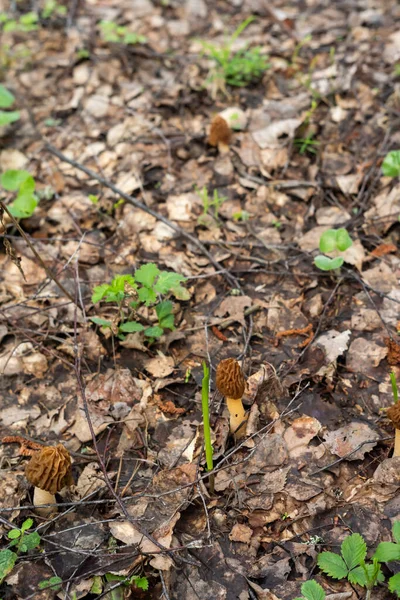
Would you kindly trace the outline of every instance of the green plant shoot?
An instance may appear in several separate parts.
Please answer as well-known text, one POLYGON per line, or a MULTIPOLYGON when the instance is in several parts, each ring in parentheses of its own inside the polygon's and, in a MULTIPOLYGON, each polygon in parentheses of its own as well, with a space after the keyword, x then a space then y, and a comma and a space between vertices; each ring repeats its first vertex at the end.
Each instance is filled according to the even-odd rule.
POLYGON ((395 372, 394 374, 393 370, 390 374, 391 383, 393 396, 394 400, 394 404, 398 402, 398 388, 396 378, 395 372))
MULTIPOLYGON (((203 361, 202 397, 202 406, 203 420, 204 438, 206 461, 207 471, 213 471, 213 450, 211 440, 211 432, 209 418, 209 389, 210 373, 209 368, 205 361, 203 361)), ((210 474, 210 493, 214 493, 214 476, 210 474)))
POLYGON ((382 171, 385 176, 394 178, 400 176, 400 150, 395 150, 388 153, 385 158, 382 164, 382 171))
MULTIPOLYGON (((353 243, 346 229, 344 227, 339 229, 329 229, 322 234, 320 239, 319 246, 320 251, 326 254, 330 252, 337 251, 343 252, 349 248, 353 243)), ((328 271, 340 268, 343 265, 344 259, 340 256, 332 258, 322 255, 318 255, 314 260, 314 264, 321 270, 328 271)))

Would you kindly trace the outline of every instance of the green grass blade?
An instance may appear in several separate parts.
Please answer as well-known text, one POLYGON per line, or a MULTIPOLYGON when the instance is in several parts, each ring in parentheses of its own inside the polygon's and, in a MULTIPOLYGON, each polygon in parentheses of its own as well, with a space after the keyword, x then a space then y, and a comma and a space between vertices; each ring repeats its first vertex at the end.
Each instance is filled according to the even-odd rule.
MULTIPOLYGON (((213 451, 211 441, 211 434, 209 418, 209 389, 210 373, 208 365, 204 361, 203 364, 202 394, 202 410, 203 416, 204 438, 206 459, 207 471, 213 471, 213 451)), ((213 483, 210 478, 210 488, 213 487, 213 483)))
POLYGON ((398 401, 398 390, 396 378, 395 373, 392 371, 390 374, 391 383, 392 387, 392 391, 394 399, 394 403, 397 403, 398 401))

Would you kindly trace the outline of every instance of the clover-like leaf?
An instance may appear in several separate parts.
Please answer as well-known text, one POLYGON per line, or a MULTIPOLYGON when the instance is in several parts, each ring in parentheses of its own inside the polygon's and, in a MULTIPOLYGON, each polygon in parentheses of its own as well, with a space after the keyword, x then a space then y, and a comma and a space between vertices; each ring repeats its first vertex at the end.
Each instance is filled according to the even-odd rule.
POLYGON ((319 245, 320 252, 327 253, 331 252, 337 249, 337 231, 333 229, 329 229, 322 234, 320 238, 319 245))
POLYGON ((18 111, 0 111, 0 126, 5 126, 14 122, 18 121, 20 118, 20 112, 18 111))
POLYGON ((314 263, 320 270, 327 271, 333 270, 341 267, 344 261, 342 257, 331 258, 321 255, 319 255, 314 258, 314 263))
POLYGON ((90 320, 97 325, 105 327, 110 327, 112 326, 112 322, 108 320, 97 317, 90 317, 90 320))
POLYGON ((390 592, 395 593, 396 593, 399 598, 400 596, 400 573, 397 573, 397 574, 391 577, 388 581, 388 587, 390 592))
POLYGON ((345 228, 341 228, 336 231, 336 245, 337 249, 343 252, 353 245, 353 243, 351 238, 349 234, 345 228))
POLYGON ((301 588, 301 592, 306 600, 324 600, 326 595, 321 585, 314 580, 310 580, 302 584, 301 588))
POLYGON ((159 276, 154 288, 157 293, 164 294, 168 293, 169 291, 173 291, 181 286, 181 283, 187 280, 183 275, 173 272, 161 271, 159 276))
POLYGON ((396 560, 400 560, 400 544, 395 543, 391 542, 381 542, 378 546, 374 555, 374 558, 381 562, 388 562, 396 560))
POLYGON ((395 150, 388 153, 385 158, 382 164, 382 171, 385 176, 392 177, 396 177, 400 175, 400 150, 395 150))
POLYGON ((317 563, 320 569, 325 573, 335 579, 342 579, 346 577, 348 573, 348 569, 346 564, 343 559, 339 555, 332 552, 325 551, 320 554, 317 559, 317 563))
POLYGON ((2 187, 8 191, 14 191, 19 190, 22 184, 28 180, 30 181, 30 187, 25 189, 25 191, 29 190, 29 191, 33 192, 35 187, 33 178, 29 172, 25 170, 6 170, 1 176, 1 183, 2 187), (33 189, 32 186, 32 180, 33 182, 33 189))
POLYGON ((363 537, 358 533, 353 533, 345 538, 341 545, 341 553, 344 560, 349 570, 350 570, 359 565, 365 559, 367 552, 367 547, 363 537))

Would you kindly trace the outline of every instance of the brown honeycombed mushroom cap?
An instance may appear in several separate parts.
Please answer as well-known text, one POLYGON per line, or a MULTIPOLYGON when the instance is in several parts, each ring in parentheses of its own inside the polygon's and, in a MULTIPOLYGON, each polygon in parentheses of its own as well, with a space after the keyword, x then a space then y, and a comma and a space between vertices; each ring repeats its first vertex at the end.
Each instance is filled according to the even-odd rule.
POLYGON ((400 429, 400 402, 397 402, 387 410, 387 414, 388 418, 392 421, 393 424, 396 429, 400 429))
POLYGON ((47 446, 40 450, 34 453, 30 461, 26 466, 25 473, 28 481, 35 486, 52 494, 59 492, 63 487, 72 485, 73 481, 72 477, 70 453, 59 443, 56 447, 47 446))
POLYGON ((217 114, 212 121, 208 141, 211 146, 216 146, 220 143, 227 145, 230 143, 232 134, 231 130, 227 122, 224 118, 217 114))
POLYGON ((245 390, 245 379, 238 362, 233 358, 221 360, 217 368, 216 377, 216 385, 219 392, 226 397, 234 399, 241 399, 245 390))

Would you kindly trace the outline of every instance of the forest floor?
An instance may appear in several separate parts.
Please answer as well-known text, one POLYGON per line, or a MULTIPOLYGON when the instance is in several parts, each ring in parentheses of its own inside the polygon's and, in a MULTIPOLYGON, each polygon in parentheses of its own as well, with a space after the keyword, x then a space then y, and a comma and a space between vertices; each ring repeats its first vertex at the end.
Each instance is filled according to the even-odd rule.
MULTIPOLYGON (((400 458, 392 458, 395 431, 384 410, 393 405, 391 370, 400 382, 400 253, 400 179, 383 175, 382 163, 387 153, 400 147, 400 8, 396 0, 273 0, 76 0, 63 4, 21 1, 1 4, 0 81, 16 100, 6 110, 19 111, 19 119, 0 128, 0 172, 26 170, 34 177, 38 204, 27 219, 2 216, 0 265, 0 503, 0 598, 34 599, 294 600, 306 580, 314 579, 333 600, 365 598, 366 589, 345 579, 335 580, 320 571, 316 557, 325 550, 337 552, 348 534, 362 534, 370 557, 380 541, 391 541, 393 524, 400 519, 400 458), (38 452, 33 444, 62 445, 71 453, 73 484, 57 493, 58 512, 43 518, 33 506, 33 487, 25 478, 26 454, 38 452), (236 439, 229 431, 229 414, 215 387, 215 371, 220 359, 238 358, 248 381, 243 403, 249 412, 245 439, 236 439), (244 87, 227 84, 211 53, 230 43, 231 58, 246 45, 262 49, 248 60, 264 66, 244 87), (215 490, 205 467, 201 397, 203 360, 211 366, 210 416, 214 457, 215 490), (335 270, 320 270, 314 263, 323 231, 340 228, 348 232, 353 245, 328 255, 345 259, 335 270), (210 127, 215 116, 230 107, 230 144, 211 146, 210 127), (107 303, 101 294, 116 275, 132 275, 117 281, 107 303), (234 40, 229 38, 250 15, 255 17, 234 40), (28 544, 9 545, 17 535, 30 536, 28 544), (25 523, 29 533, 15 533, 25 523)), ((393 598, 386 581, 399 570, 398 563, 381 564, 385 580, 374 589, 373 599, 393 598)), ((11 208, 17 194, 3 185, 2 201, 11 208)))

